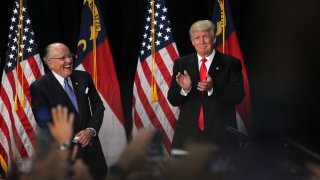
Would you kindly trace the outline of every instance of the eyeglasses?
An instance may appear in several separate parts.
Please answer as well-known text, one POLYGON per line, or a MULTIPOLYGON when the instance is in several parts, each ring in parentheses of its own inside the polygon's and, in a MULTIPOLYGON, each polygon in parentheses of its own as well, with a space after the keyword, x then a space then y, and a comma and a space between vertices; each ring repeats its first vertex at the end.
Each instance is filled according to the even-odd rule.
POLYGON ((48 59, 55 59, 66 60, 64 59, 68 58, 72 60, 74 59, 74 55, 70 53, 70 54, 65 55, 61 57, 54 58, 52 57, 48 59))

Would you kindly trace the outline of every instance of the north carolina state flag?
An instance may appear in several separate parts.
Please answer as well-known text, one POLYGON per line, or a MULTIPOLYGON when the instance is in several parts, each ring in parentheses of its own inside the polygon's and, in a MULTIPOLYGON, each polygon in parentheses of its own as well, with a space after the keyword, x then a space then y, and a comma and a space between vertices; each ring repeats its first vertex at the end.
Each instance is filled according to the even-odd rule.
POLYGON ((77 54, 75 64, 76 69, 86 71, 90 73, 106 109, 104 113, 104 118, 100 129, 99 136, 106 161, 109 166, 115 163, 122 152, 127 143, 125 131, 125 123, 122 106, 118 81, 113 60, 112 54, 110 50, 108 39, 106 35, 104 23, 100 8, 100 0, 84 0, 83 7, 81 25, 80 33, 79 37, 77 54))
POLYGON ((244 80, 244 86, 246 95, 243 101, 236 107, 237 113, 237 118, 238 130, 243 133, 247 134, 247 129, 251 121, 252 108, 251 107, 251 99, 248 78, 247 73, 244 61, 236 33, 233 23, 232 19, 232 15, 229 6, 228 0, 215 0, 213 15, 213 19, 212 22, 217 26, 217 30, 216 34, 217 36, 217 40, 215 45, 217 50, 221 52, 235 57, 241 60, 242 66, 242 72, 244 80))

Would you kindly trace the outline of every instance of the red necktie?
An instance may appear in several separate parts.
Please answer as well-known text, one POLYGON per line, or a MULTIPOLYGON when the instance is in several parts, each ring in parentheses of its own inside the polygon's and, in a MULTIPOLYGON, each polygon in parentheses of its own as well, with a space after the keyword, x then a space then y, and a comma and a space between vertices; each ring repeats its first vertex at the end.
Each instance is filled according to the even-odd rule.
MULTIPOLYGON (((200 68, 200 80, 201 82, 206 80, 207 73, 207 69, 205 63, 207 60, 207 59, 203 57, 201 60, 202 62, 200 68)), ((199 118, 198 125, 198 126, 201 131, 204 131, 204 120, 203 107, 201 103, 199 118)), ((203 94, 202 95, 203 97, 203 94)))

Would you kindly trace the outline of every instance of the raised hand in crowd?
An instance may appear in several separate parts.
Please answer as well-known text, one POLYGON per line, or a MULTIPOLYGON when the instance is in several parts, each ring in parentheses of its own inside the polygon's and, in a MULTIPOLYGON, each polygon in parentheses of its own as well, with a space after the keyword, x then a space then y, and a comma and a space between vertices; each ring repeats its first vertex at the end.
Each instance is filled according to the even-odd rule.
POLYGON ((186 180, 190 179, 204 179, 208 177, 209 173, 209 163, 210 157, 213 153, 213 152, 218 150, 218 147, 211 144, 202 143, 198 143, 194 142, 195 143, 188 142, 186 146, 186 151, 187 149, 188 154, 178 158, 173 157, 166 159, 161 159, 156 162, 156 166, 159 168, 161 176, 169 180, 182 179, 186 180))
POLYGON ((150 175, 151 171, 147 164, 145 160, 145 154, 155 132, 154 130, 150 129, 140 129, 137 133, 133 139, 127 146, 124 150, 117 163, 111 167, 110 172, 110 173, 107 178, 107 180, 129 179, 144 179, 151 176, 150 175))
POLYGON ((48 125, 52 136, 56 142, 60 144, 63 143, 70 143, 73 133, 73 129, 74 115, 73 113, 69 114, 68 115, 68 111, 67 107, 62 107, 61 105, 57 105, 59 106, 52 108, 51 112, 52 114, 52 123, 51 121, 48 125))

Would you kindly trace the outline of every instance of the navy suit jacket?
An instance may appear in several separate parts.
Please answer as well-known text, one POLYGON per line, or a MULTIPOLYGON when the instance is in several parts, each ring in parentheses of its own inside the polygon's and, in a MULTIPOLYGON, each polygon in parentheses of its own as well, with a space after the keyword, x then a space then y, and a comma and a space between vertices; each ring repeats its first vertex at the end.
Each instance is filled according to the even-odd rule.
MULTIPOLYGON (((61 105, 68 108, 69 112, 73 112, 75 116, 74 125, 74 132, 75 134, 82 130, 86 129, 87 127, 91 127, 95 129, 98 135, 96 136, 92 138, 92 144, 84 148, 79 148, 78 157, 83 158, 85 162, 89 165, 90 169, 101 169, 101 173, 107 174, 107 167, 98 136, 99 131, 102 123, 105 108, 104 107, 100 97, 94 85, 90 74, 86 72, 74 70, 71 76, 70 76, 77 101, 79 112, 78 113, 61 84, 60 84, 51 71, 46 74, 32 83, 30 88, 32 108, 35 118, 39 126, 43 128, 47 128, 47 122, 51 120, 51 108, 61 105)), ((98 172, 93 172, 94 177, 98 172)))
POLYGON ((200 111, 201 104, 203 105, 205 129, 201 136, 202 140, 203 140, 220 145, 228 144, 231 139, 225 129, 227 125, 237 129, 236 118, 235 105, 241 102, 244 97, 244 93, 243 78, 241 70, 241 61, 231 56, 226 55, 216 51, 213 61, 207 73, 212 77, 213 83, 213 94, 209 97, 207 92, 203 93, 197 90, 197 85, 200 80, 198 60, 196 53, 185 56, 178 59, 174 62, 172 79, 168 93, 168 101, 174 106, 180 106, 180 114, 175 129, 172 145, 173 148, 183 148, 187 139, 197 139, 199 136, 198 120, 200 111), (181 88, 176 81, 176 76, 178 72, 182 73, 185 69, 188 73, 192 82, 192 88, 187 96, 182 96, 180 93, 181 88))

